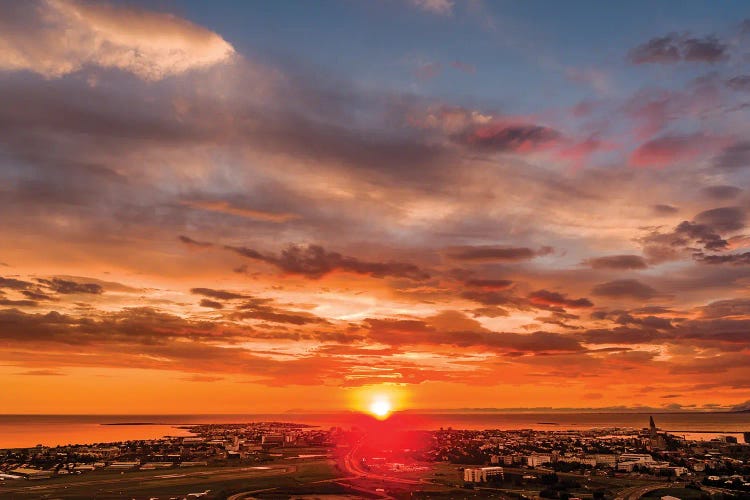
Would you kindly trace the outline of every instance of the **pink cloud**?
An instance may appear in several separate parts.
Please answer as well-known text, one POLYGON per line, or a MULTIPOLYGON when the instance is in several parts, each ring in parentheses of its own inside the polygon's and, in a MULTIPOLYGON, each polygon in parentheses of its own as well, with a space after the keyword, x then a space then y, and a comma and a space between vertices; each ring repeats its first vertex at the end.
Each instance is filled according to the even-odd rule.
POLYGON ((665 167, 681 161, 696 160, 713 150, 719 141, 715 138, 709 137, 699 133, 680 135, 664 135, 648 141, 639 146, 631 155, 630 160, 631 165, 641 167, 665 167))

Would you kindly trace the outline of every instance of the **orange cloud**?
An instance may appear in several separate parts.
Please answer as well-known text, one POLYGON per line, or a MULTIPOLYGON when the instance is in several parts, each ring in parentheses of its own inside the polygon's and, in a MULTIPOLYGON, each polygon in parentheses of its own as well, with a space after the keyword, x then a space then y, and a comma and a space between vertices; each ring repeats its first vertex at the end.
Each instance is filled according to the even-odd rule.
POLYGON ((226 61, 234 52, 233 47, 219 35, 171 14, 154 12, 104 3, 92 3, 73 0, 37 0, 15 5, 6 10, 0 23, 0 68, 7 70, 29 70, 53 79, 79 70, 89 65, 126 71, 146 80, 158 80, 194 69, 203 68, 226 61))

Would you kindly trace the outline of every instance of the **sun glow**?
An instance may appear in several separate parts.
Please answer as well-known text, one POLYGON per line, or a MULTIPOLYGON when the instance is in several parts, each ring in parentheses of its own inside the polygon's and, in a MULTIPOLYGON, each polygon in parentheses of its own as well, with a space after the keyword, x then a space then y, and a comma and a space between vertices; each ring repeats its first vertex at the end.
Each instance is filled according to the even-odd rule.
POLYGON ((389 399, 382 397, 378 397, 372 401, 369 407, 369 411, 377 418, 381 420, 387 418, 390 414, 392 410, 392 405, 389 399))

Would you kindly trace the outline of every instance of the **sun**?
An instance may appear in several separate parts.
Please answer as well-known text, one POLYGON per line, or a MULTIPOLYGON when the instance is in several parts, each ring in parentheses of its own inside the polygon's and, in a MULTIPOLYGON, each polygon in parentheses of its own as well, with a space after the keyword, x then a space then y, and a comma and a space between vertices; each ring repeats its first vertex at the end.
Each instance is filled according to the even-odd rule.
POLYGON ((382 397, 378 397, 372 401, 369 407, 369 411, 377 418, 381 420, 387 418, 390 414, 392 410, 392 405, 389 399, 382 397))

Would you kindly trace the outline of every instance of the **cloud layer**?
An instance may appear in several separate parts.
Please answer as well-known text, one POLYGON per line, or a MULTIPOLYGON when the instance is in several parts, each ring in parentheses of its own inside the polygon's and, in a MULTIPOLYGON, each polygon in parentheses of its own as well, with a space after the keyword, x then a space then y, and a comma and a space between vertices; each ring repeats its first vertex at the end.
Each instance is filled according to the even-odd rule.
MULTIPOLYGON (((513 406, 588 405, 584 395, 601 395, 601 404, 709 404, 724 407, 750 399, 750 324, 749 143, 748 76, 737 71, 743 56, 731 27, 708 34, 655 32, 585 61, 539 56, 551 46, 530 50, 512 21, 483 12, 483 4, 446 1, 387 2, 350 7, 370 23, 384 13, 397 13, 427 36, 472 27, 465 38, 477 51, 415 54, 405 50, 387 63, 332 63, 349 54, 339 43, 333 59, 321 41, 285 51, 287 40, 258 20, 251 34, 228 43, 221 29, 202 27, 199 13, 156 12, 118 3, 43 0, 4 3, 0 28, 0 371, 18 386, 67 378, 105 393, 106 382, 145 380, 133 394, 147 394, 152 380, 189 392, 205 384, 227 397, 227 410, 238 411, 237 399, 317 402, 382 385, 411 391, 416 405, 484 406, 473 387, 486 386, 513 406), (480 39, 503 47, 483 58, 480 39), (269 50, 263 35, 279 42, 269 50)), ((111 411, 118 403, 106 394, 86 408, 111 411)), ((38 410, 36 400, 19 393, 27 411, 38 410)))

